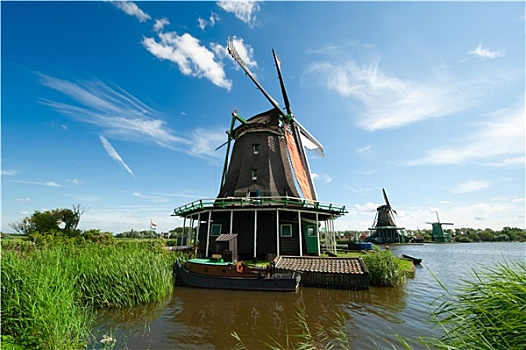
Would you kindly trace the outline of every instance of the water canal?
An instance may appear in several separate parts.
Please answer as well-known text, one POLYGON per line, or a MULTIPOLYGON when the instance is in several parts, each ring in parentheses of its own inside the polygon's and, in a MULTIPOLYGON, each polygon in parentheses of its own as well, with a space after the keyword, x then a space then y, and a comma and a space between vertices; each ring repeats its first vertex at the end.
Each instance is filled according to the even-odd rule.
POLYGON ((462 279, 471 279, 473 270, 479 271, 484 267, 492 267, 501 262, 526 262, 526 243, 468 243, 464 244, 430 244, 389 247, 395 255, 405 254, 424 259, 422 265, 417 268, 415 277, 399 288, 372 288, 367 291, 350 291, 313 288, 302 288, 296 293, 253 292, 210 290, 181 287, 176 287, 172 295, 162 302, 131 308, 102 310, 94 334, 99 340, 103 334, 110 334, 118 340, 116 348, 139 349, 231 349, 238 343, 230 334, 236 331, 248 349, 269 349, 263 344, 277 342, 286 348, 286 336, 295 332, 296 325, 294 321, 298 307, 303 307, 312 332, 316 332, 317 327, 331 328, 339 315, 344 315, 351 349, 380 349, 393 348, 390 344, 398 347, 397 334, 407 339, 412 337, 440 335, 440 331, 425 320, 429 316, 431 303, 446 294, 435 278, 454 292, 462 279))

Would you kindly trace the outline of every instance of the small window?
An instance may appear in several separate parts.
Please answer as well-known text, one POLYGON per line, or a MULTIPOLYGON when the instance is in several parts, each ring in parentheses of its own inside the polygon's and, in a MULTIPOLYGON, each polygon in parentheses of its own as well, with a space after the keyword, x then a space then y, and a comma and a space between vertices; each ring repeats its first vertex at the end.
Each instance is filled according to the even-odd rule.
POLYGON ((292 237, 292 225, 288 224, 282 224, 280 227, 280 233, 281 237, 292 237))
POLYGON ((222 226, 221 224, 212 224, 211 226, 211 230, 210 235, 213 236, 219 236, 221 232, 222 226))
POLYGON ((313 237, 317 236, 316 228, 317 227, 313 225, 309 225, 307 228, 307 233, 308 237, 313 237))
POLYGON ((261 145, 257 144, 253 144, 253 154, 258 154, 259 152, 259 146, 261 145))
POLYGON ((255 198, 259 197, 259 191, 250 191, 249 193, 249 197, 251 198, 255 198))
POLYGON ((257 172, 257 169, 253 169, 252 172, 252 180, 257 180, 257 174, 258 176, 257 172))

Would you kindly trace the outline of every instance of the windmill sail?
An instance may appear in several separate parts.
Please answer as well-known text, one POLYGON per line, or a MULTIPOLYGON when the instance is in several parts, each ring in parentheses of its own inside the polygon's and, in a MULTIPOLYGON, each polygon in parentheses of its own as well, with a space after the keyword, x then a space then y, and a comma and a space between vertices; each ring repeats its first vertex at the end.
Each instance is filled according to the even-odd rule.
POLYGON ((307 200, 312 201, 316 199, 314 188, 311 184, 312 184, 312 180, 305 166, 299 147, 298 143, 296 141, 294 136, 289 128, 285 128, 285 136, 287 143, 288 151, 293 170, 295 175, 301 191, 307 200))

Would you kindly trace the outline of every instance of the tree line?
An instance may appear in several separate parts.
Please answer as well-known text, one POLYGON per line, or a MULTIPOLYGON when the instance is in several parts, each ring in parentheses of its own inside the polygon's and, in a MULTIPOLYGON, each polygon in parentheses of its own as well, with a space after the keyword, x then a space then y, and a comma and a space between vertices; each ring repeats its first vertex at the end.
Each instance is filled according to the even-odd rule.
MULTIPOLYGON (((140 231, 132 230, 119 233, 103 232, 99 229, 79 230, 78 226, 85 209, 79 204, 69 209, 57 209, 45 211, 35 211, 32 215, 9 224, 12 229, 19 234, 35 239, 39 239, 43 236, 52 236, 68 238, 85 237, 92 238, 101 235, 110 235, 116 238, 159 238, 159 237, 176 239, 191 238, 195 228, 185 227, 177 227, 167 232, 159 233, 153 230, 144 230, 140 231)), ((444 229, 445 233, 449 234, 457 242, 465 242, 526 241, 526 231, 522 228, 505 226, 501 230, 466 228, 444 229)), ((357 239, 361 236, 370 234, 370 231, 359 231, 347 230, 337 232, 340 241, 357 239)), ((421 237, 426 241, 432 241, 432 233, 431 229, 405 230, 407 236, 421 237)))

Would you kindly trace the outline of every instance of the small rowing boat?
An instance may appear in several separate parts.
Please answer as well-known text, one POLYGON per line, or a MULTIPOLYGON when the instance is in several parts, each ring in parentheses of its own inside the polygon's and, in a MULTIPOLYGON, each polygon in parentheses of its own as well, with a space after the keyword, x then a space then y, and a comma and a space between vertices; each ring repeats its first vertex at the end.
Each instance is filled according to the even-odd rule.
POLYGON ((406 260, 409 260, 413 262, 413 264, 418 265, 422 262, 422 259, 416 258, 413 257, 405 254, 403 254, 399 257, 406 260))

